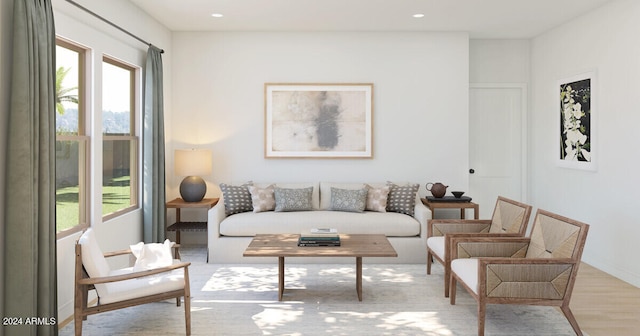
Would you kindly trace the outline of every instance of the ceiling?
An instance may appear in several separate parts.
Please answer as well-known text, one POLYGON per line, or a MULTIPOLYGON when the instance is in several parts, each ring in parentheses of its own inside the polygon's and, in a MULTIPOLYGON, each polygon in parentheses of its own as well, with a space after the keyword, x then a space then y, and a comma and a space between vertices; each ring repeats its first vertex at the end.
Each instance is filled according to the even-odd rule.
POLYGON ((129 0, 173 31, 381 31, 459 31, 468 32, 471 38, 531 38, 613 0, 129 0), (222 18, 211 17, 212 12, 224 14, 222 18), (412 14, 423 13, 423 18, 413 18, 412 14))

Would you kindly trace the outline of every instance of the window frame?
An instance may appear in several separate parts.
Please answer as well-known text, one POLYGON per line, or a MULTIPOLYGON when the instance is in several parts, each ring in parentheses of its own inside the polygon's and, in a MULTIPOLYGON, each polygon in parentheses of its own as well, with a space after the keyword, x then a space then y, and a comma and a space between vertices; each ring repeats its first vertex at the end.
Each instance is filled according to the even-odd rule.
POLYGON ((63 38, 56 35, 56 46, 71 50, 78 53, 78 109, 78 135, 56 133, 56 143, 59 141, 77 141, 79 145, 78 160, 79 166, 78 177, 79 189, 78 193, 79 213, 78 224, 72 227, 62 231, 58 231, 58 225, 56 217, 56 239, 60 239, 82 231, 91 226, 91 217, 90 213, 91 205, 91 138, 88 134, 88 129, 89 125, 88 120, 87 113, 90 102, 87 93, 87 59, 90 55, 90 49, 86 47, 63 38), (85 148, 81 152, 80 148, 85 148))
MULTIPOLYGON (((139 194, 140 168, 141 162, 139 153, 140 149, 140 143, 138 133, 138 129, 136 121, 139 114, 138 104, 140 96, 135 93, 141 92, 139 82, 136 80, 140 71, 139 67, 127 63, 114 57, 104 54, 102 58, 102 62, 124 69, 130 72, 129 81, 130 79, 130 126, 129 135, 109 135, 102 132, 102 148, 104 148, 105 141, 111 141, 126 140, 130 141, 130 205, 114 212, 101 215, 104 222, 140 208, 139 194)), ((101 213, 104 202, 103 200, 100 204, 101 213)), ((102 164, 101 171, 104 169, 104 161, 102 164)), ((103 113, 102 107, 99 113, 103 113)), ((105 151, 102 151, 103 156, 105 151)), ((102 181, 103 186, 105 181, 102 181)))

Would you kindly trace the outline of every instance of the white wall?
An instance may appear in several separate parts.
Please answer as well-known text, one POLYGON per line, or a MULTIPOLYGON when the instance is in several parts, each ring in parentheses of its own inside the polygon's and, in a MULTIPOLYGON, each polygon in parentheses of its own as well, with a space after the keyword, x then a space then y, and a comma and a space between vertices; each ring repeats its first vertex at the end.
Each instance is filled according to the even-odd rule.
POLYGON ((583 260, 594 266, 640 287, 640 265, 637 261, 636 253, 640 231, 640 176, 637 172, 640 165, 640 158, 637 154, 640 147, 637 126, 640 122, 637 100, 640 90, 640 40, 637 35, 640 30, 640 2, 633 0, 619 0, 533 39, 531 59, 532 67, 531 160, 532 164, 531 193, 536 206, 591 224, 583 260), (597 171, 593 172, 556 167, 555 159, 558 154, 557 136, 559 112, 557 80, 592 70, 596 70, 598 83, 594 90, 597 103, 594 117, 598 130, 597 146, 593 149, 597 154, 597 171))
MULTIPOLYGON (((62 0, 53 0, 57 36, 58 35, 91 48, 89 65, 94 71, 93 85, 88 92, 93 99, 93 108, 99 112, 102 106, 101 93, 101 79, 102 57, 106 54, 144 69, 146 62, 147 46, 71 5, 62 0)), ((90 120, 91 146, 95 164, 92 170, 91 192, 94 201, 91 208, 90 220, 97 233, 98 240, 103 251, 110 251, 123 249, 142 240, 142 213, 140 209, 102 223, 101 202, 102 171, 101 167, 102 125, 98 113, 98 117, 90 120)), ((124 0, 111 1, 88 0, 77 2, 166 51, 163 56, 165 77, 165 92, 170 92, 171 74, 170 58, 171 50, 171 39, 169 31, 129 2, 124 0)), ((74 246, 79 234, 75 234, 58 240, 57 250, 58 268, 58 296, 59 318, 61 322, 73 314, 74 246)), ((165 93, 166 119, 170 118, 170 95, 165 93)), ((113 261, 112 266, 122 266, 128 263, 126 257, 113 261)), ((139 130, 141 118, 139 114, 136 120, 139 130)), ((140 77, 144 83, 141 70, 140 77)))
MULTIPOLYGON (((421 183, 421 192, 425 194, 424 183, 442 181, 455 188, 466 190, 468 179, 466 171, 468 159, 468 35, 461 33, 279 33, 238 32, 212 33, 174 32, 174 42, 173 139, 172 148, 204 147, 213 150, 214 164, 212 175, 203 177, 209 182, 208 197, 219 195, 218 183, 301 181, 412 181, 421 183), (264 83, 374 83, 374 159, 264 159, 264 83)), ((173 178, 173 194, 181 178, 172 176, 173 166, 167 164, 168 179, 173 178)))
POLYGON ((528 84, 530 79, 530 40, 471 39, 469 50, 469 79, 470 83, 521 83, 528 84))
MULTIPOLYGON (((12 28, 13 0, 1 0, 0 3, 0 134, 4 135, 0 137, 0 162, 6 162, 6 139, 8 120, 10 105, 11 62, 12 56, 12 28)), ((5 252, 4 247, 4 239, 0 239, 0 316, 4 316, 4 256, 5 252)), ((1 163, 0 168, 0 232, 4 232, 4 203, 5 165, 1 163)), ((0 336, 4 334, 3 329, 0 327, 0 336)))

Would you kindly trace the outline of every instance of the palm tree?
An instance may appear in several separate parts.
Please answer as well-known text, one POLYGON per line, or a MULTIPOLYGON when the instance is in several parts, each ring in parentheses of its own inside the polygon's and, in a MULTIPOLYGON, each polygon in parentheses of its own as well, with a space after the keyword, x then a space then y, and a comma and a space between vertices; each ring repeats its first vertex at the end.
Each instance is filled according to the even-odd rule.
POLYGON ((67 102, 78 104, 78 98, 77 94, 69 94, 78 88, 77 87, 65 88, 62 87, 62 84, 66 76, 71 68, 59 67, 56 72, 56 108, 59 114, 64 115, 65 109, 62 103, 67 102))

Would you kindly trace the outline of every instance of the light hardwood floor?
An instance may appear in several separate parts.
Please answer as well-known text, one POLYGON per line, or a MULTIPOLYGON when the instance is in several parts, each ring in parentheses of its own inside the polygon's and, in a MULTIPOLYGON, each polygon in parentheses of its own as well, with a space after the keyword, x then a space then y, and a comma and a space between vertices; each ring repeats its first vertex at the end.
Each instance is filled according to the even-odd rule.
POLYGON ((640 289, 593 267, 583 262, 580 267, 576 281, 570 306, 582 330, 590 336, 599 336, 612 335, 623 336, 640 335, 640 289))

